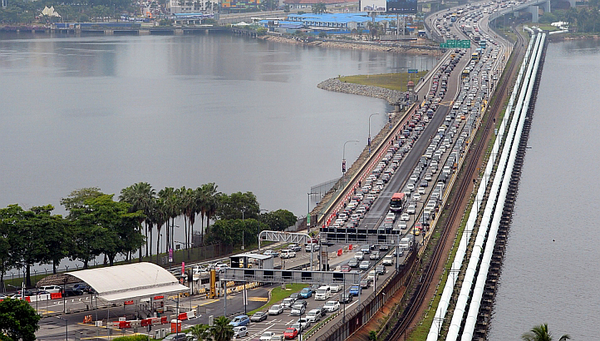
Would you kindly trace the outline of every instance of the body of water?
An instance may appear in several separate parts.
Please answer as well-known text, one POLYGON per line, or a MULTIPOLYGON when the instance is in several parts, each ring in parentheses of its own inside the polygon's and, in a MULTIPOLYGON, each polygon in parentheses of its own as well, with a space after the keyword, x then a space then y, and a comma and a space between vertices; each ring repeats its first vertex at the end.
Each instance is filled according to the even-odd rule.
POLYGON ((53 203, 57 213, 65 213, 59 202, 75 189, 96 186, 106 193, 119 194, 121 189, 140 181, 149 182, 157 191, 165 187, 196 187, 213 181, 223 193, 252 191, 266 210, 287 209, 300 216, 307 213, 307 194, 312 186, 341 176, 341 163, 344 143, 349 140, 361 141, 347 144, 345 154, 350 165, 367 144, 370 113, 381 113, 371 119, 373 136, 385 124, 390 107, 382 100, 321 90, 315 86, 325 79, 345 75, 399 72, 408 68, 431 69, 438 60, 430 56, 404 55, 364 51, 340 50, 278 44, 226 35, 120 37, 116 36, 68 37, 6 35, 0 37, 0 116, 2 123, 0 130, 0 206, 17 203, 26 208, 53 203))
POLYGON ((600 183, 594 173, 600 169, 600 141, 598 137, 600 98, 595 93, 600 87, 600 43, 596 41, 576 41, 549 44, 530 135, 511 227, 489 336, 490 340, 519 340, 521 335, 536 325, 547 323, 555 338, 567 333, 575 340, 596 340, 600 317, 597 312, 600 305, 599 285, 600 279, 600 260, 599 201, 600 183))

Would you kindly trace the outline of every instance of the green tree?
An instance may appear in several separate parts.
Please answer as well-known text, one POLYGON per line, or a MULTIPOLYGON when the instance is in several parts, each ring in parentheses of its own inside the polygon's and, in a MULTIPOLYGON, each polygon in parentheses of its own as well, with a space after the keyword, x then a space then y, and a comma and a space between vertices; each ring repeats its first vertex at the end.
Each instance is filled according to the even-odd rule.
POLYGON ((227 317, 223 316, 219 316, 214 320, 214 324, 210 331, 214 341, 230 341, 233 337, 234 333, 233 328, 229 323, 230 321, 227 317))
POLYGON ((166 187, 158 192, 158 197, 162 199, 163 203, 162 209, 163 213, 167 215, 165 237, 166 235, 166 248, 168 253, 169 248, 173 249, 173 242, 172 237, 175 224, 175 218, 179 216, 181 213, 180 197, 173 187, 166 187))
POLYGON ((12 299, 8 298, 0 302, 0 334, 8 336, 8 340, 13 340, 32 341, 36 340, 35 332, 39 329, 38 323, 41 317, 35 311, 29 303, 23 300, 12 299))
POLYGON ((66 210, 70 212, 74 208, 80 208, 84 207, 84 203, 86 199, 95 198, 105 194, 97 187, 90 187, 88 188, 84 188, 73 191, 67 197, 60 200, 60 204, 64 206, 66 210))
POLYGON ((260 212, 260 207, 256 197, 252 192, 244 192, 246 193, 237 192, 230 195, 222 194, 218 197, 219 201, 219 205, 216 212, 216 216, 221 220, 236 219, 247 219, 252 218, 257 219, 260 212))
POLYGON ((318 14, 322 14, 326 12, 326 5, 322 2, 320 2, 311 6, 312 10, 312 13, 318 14))
MULTIPOLYGON (((543 324, 538 326, 533 327, 530 331, 523 334, 521 338, 525 341, 552 341, 553 339, 548 329, 548 324, 543 324)), ((569 340, 571 337, 567 334, 560 336, 559 341, 569 340)))
POLYGON ((270 212, 262 213, 260 217, 260 221, 267 225, 266 229, 277 231, 283 231, 287 228, 295 224, 298 218, 291 212, 287 210, 280 209, 275 211, 270 212))
POLYGON ((4 276, 6 272, 15 267, 21 262, 19 249, 20 247, 16 241, 19 234, 18 224, 21 223, 17 215, 17 212, 22 211, 18 205, 11 205, 6 208, 0 209, 0 284, 3 289, 4 287, 4 276))
POLYGON ((68 221, 59 215, 50 215, 54 208, 51 204, 40 207, 34 207, 30 210, 35 213, 37 228, 35 229, 43 232, 38 236, 34 236, 34 238, 41 238, 44 245, 41 249, 42 251, 37 260, 42 264, 52 264, 53 272, 56 275, 57 269, 62 259, 68 256, 69 250, 73 247, 72 242, 72 230, 68 221))
POLYGON ((195 325, 190 328, 189 332, 193 335, 199 340, 197 341, 211 341, 212 339, 211 330, 210 332, 211 327, 205 324, 201 324, 199 325, 195 325))
POLYGON ((218 186, 214 183, 207 183, 196 189, 196 195, 197 207, 201 216, 201 239, 204 243, 204 217, 207 221, 206 226, 207 230, 210 224, 210 220, 216 213, 219 206, 219 198, 222 194, 217 190, 218 186))
MULTIPOLYGON (((140 182, 122 189, 118 200, 131 204, 130 211, 131 213, 139 211, 143 211, 144 217, 139 223, 144 222, 146 229, 146 240, 150 235, 149 242, 145 243, 146 251, 146 256, 151 256, 151 246, 150 249, 150 254, 148 245, 152 246, 152 229, 153 225, 150 217, 156 203, 156 192, 148 182, 140 182)), ((141 254, 142 250, 140 247, 140 261, 143 259, 141 254)))

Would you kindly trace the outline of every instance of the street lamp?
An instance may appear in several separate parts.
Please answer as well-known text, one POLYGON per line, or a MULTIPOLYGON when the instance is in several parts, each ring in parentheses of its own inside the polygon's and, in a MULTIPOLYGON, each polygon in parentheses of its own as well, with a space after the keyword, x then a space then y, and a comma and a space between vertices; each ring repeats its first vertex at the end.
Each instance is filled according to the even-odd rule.
POLYGON ((349 140, 345 142, 343 146, 343 152, 342 169, 342 175, 344 176, 346 172, 346 167, 345 152, 346 144, 350 142, 358 143, 360 141, 356 140, 349 140))
POLYGON ((368 144, 368 152, 370 155, 371 149, 371 117, 376 115, 380 115, 378 113, 374 113, 369 116, 369 127, 368 144))

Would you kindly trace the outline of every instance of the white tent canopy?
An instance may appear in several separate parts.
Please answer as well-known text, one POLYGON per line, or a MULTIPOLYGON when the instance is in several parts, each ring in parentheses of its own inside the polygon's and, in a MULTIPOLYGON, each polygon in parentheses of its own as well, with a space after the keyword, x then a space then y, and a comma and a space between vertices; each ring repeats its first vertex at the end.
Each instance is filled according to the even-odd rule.
POLYGON ((45 16, 54 17, 61 17, 54 9, 54 8, 52 5, 49 9, 46 5, 41 14, 45 16))
POLYGON ((76 277, 90 285, 98 294, 99 298, 110 302, 150 297, 157 295, 188 291, 189 288, 180 284, 177 279, 171 273, 159 266, 152 263, 143 262, 139 263, 93 269, 82 270, 68 273, 66 274, 76 277))

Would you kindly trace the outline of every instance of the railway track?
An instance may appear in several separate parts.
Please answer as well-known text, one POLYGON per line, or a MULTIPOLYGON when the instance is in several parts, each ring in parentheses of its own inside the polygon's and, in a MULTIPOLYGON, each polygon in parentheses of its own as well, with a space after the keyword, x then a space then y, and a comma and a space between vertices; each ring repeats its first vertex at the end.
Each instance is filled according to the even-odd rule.
POLYGON ((425 267, 409 304, 396 324, 385 340, 401 340, 411 325, 415 325, 419 317, 419 312, 423 310, 424 306, 429 304, 428 293, 441 263, 443 265, 447 257, 447 251, 453 241, 451 237, 455 234, 464 210, 463 199, 467 195, 476 171, 479 166, 492 129, 504 103, 513 80, 518 70, 517 66, 525 51, 525 39, 517 32, 518 40, 513 50, 513 59, 508 66, 500 83, 487 115, 482 132, 478 140, 471 145, 466 167, 459 181, 459 186, 453 192, 453 200, 450 205, 448 214, 443 226, 439 240, 434 249, 429 262, 425 267))

